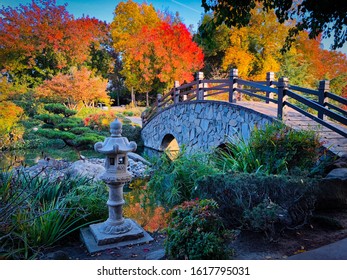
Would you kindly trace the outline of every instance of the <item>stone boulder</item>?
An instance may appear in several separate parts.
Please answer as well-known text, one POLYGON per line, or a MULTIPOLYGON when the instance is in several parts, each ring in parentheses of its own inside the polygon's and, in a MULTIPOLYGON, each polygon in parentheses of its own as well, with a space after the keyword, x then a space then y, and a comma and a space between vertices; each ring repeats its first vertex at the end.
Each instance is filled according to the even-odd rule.
POLYGON ((326 166, 325 170, 326 174, 335 169, 343 168, 347 168, 347 154, 343 154, 342 156, 337 159, 332 163, 326 166))
POLYGON ((320 188, 318 196, 316 208, 320 210, 341 209, 347 209, 347 168, 336 168, 329 172, 329 173, 325 178, 320 181, 320 188))
POLYGON ((86 177, 92 179, 96 181, 100 180, 100 176, 105 172, 105 168, 103 165, 84 160, 78 160, 71 165, 68 170, 67 173, 72 176, 79 176, 86 177))

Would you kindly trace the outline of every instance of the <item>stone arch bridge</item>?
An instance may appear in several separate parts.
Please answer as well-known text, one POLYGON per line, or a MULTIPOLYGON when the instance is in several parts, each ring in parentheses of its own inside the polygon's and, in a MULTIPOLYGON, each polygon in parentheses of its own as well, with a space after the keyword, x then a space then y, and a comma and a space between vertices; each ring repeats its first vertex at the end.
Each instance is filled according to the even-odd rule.
POLYGON ((240 138, 248 139, 251 130, 255 127, 262 127, 274 121, 271 117, 247 108, 226 102, 208 101, 191 101, 177 104, 164 109, 161 113, 156 115, 150 122, 143 126, 142 133, 142 137, 144 141, 144 146, 150 148, 160 151, 166 150, 172 141, 176 139, 179 146, 185 145, 188 152, 199 151, 207 151, 222 144, 231 139, 240 138))
POLYGON ((158 95, 156 104, 141 116, 143 125, 141 134, 145 147, 160 151, 163 151, 175 142, 176 146, 173 150, 185 145, 188 152, 198 151, 208 151, 212 148, 239 138, 248 139, 252 130, 256 127, 261 129, 267 124, 277 121, 281 121, 294 129, 308 129, 317 132, 323 145, 335 154, 340 155, 347 153, 347 99, 329 92, 329 81, 321 81, 317 90, 303 88, 298 86, 290 85, 288 79, 283 77, 275 81, 273 72, 268 73, 265 81, 256 82, 243 80, 238 77, 236 68, 231 70, 229 79, 217 80, 204 80, 201 72, 197 73, 196 80, 188 84, 180 85, 176 81, 174 88, 164 96, 158 95), (213 100, 218 94, 219 100, 213 100), (246 95, 247 101, 243 100, 246 95))

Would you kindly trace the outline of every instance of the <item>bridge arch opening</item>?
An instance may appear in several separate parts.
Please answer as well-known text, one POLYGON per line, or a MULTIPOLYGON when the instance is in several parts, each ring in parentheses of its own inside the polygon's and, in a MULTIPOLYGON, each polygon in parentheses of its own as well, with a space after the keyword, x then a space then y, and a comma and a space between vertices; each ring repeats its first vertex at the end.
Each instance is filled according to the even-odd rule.
POLYGON ((167 151, 171 159, 177 158, 176 157, 179 151, 180 150, 179 145, 175 137, 171 134, 166 134, 168 135, 165 135, 162 141, 160 148, 161 151, 167 151))

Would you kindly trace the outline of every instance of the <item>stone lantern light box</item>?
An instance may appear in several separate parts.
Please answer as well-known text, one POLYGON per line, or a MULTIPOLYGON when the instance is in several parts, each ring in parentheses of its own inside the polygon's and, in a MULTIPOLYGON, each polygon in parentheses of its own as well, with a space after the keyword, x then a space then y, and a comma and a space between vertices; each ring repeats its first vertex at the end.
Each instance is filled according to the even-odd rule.
POLYGON ((104 142, 99 142, 94 145, 95 151, 105 155, 105 171, 100 178, 106 183, 109 188, 109 197, 107 203, 109 215, 108 219, 103 222, 91 225, 87 228, 81 229, 81 236, 89 252, 92 253, 110 248, 136 244, 149 242, 153 240, 151 236, 146 232, 134 221, 130 219, 123 219, 122 207, 125 203, 123 196, 123 188, 125 183, 131 181, 132 175, 127 171, 128 161, 127 153, 135 151, 137 147, 134 141, 129 142, 127 138, 121 136, 122 130, 122 123, 117 119, 110 124, 111 136, 106 138, 104 142))

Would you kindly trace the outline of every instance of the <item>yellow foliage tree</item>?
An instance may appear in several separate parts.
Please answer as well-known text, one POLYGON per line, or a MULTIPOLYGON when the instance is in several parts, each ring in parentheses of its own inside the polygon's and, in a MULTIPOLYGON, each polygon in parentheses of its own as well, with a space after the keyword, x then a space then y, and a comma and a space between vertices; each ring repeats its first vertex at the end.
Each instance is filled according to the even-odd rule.
POLYGON ((127 48, 127 46, 132 36, 138 34, 144 26, 151 28, 155 27, 160 21, 157 13, 152 5, 148 5, 145 3, 139 4, 131 0, 126 2, 120 2, 117 6, 115 10, 115 16, 113 21, 111 24, 111 33, 113 40, 113 44, 115 51, 120 52, 124 52, 127 48))
POLYGON ((12 145, 18 141, 22 139, 24 131, 18 123, 20 120, 24 112, 22 108, 16 105, 10 101, 6 101, 2 100, 0 103, 0 150, 4 149, 12 145))
POLYGON ((230 46, 227 50, 222 65, 225 71, 235 67, 239 69, 239 75, 243 78, 247 78, 257 80, 263 80, 267 72, 272 71, 277 72, 280 68, 281 55, 280 51, 284 43, 289 26, 286 26, 279 23, 274 12, 265 13, 258 5, 252 12, 252 16, 249 26, 238 29, 236 28, 231 29, 230 34, 230 46))

